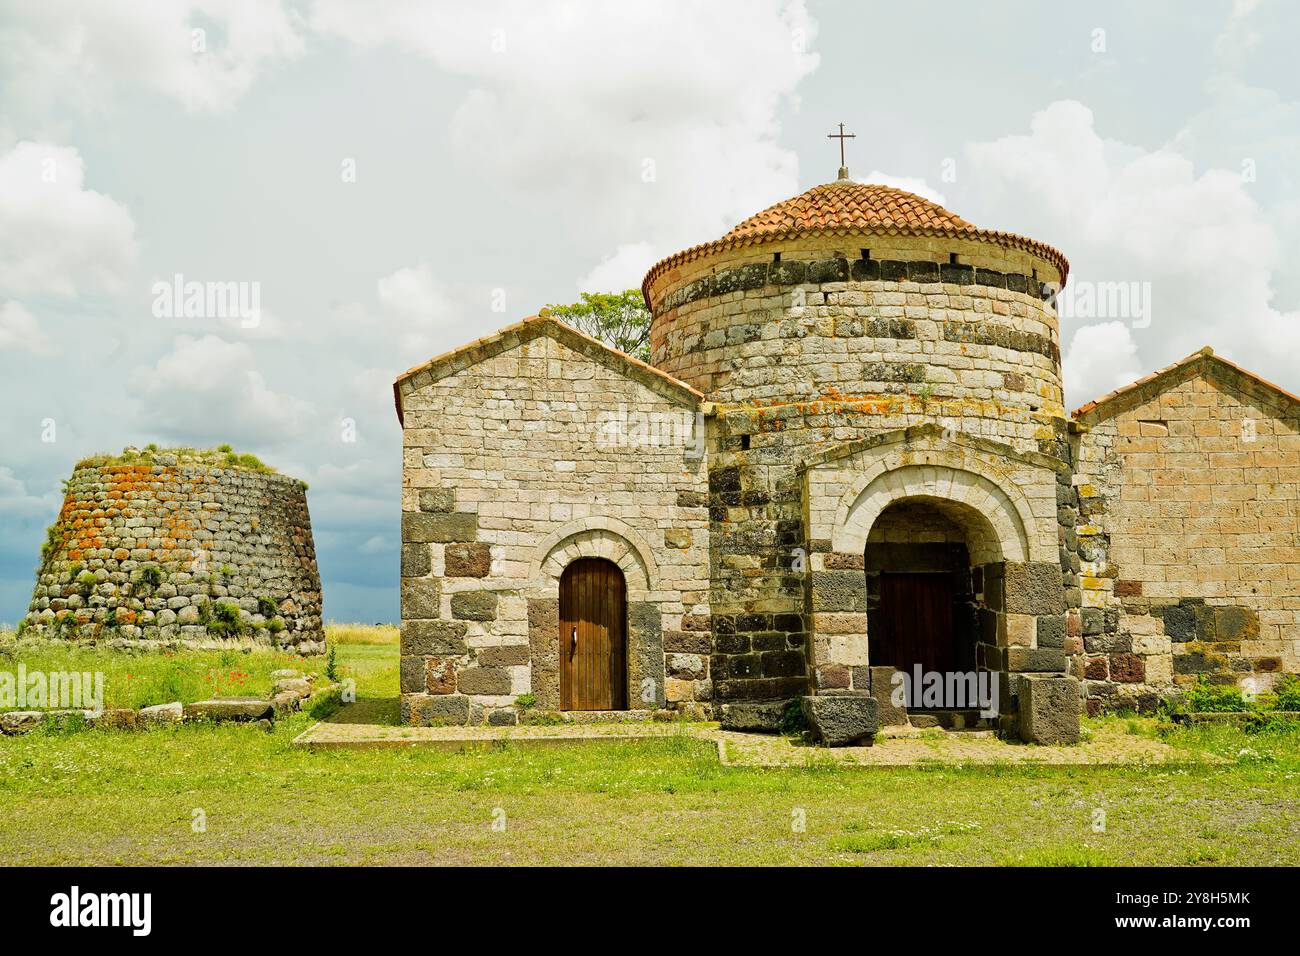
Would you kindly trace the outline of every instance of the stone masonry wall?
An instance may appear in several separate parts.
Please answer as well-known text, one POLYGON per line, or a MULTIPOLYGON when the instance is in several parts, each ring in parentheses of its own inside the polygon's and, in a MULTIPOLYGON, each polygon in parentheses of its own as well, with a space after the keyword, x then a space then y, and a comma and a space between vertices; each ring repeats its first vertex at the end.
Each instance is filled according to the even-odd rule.
POLYGON ((305 654, 324 653, 320 586, 304 485, 291 477, 236 467, 217 467, 164 452, 140 459, 82 463, 73 472, 41 566, 24 628, 41 635, 140 644, 211 646, 283 646, 305 654))
POLYGON ((542 320, 532 320, 483 346, 472 346, 451 374, 436 366, 399 381, 404 422, 401 680, 403 720, 415 723, 514 723, 516 697, 531 693, 539 709, 558 709, 558 578, 576 557, 605 557, 622 567, 628 590, 628 688, 630 709, 707 706, 712 694, 709 654, 707 478, 696 438, 703 426, 696 399, 676 385, 656 388, 656 375, 572 334, 538 334, 542 320))
POLYGON ((820 451, 876 434, 928 423, 957 433, 1004 442, 1016 450, 1060 456, 1065 431, 1056 316, 1040 291, 1041 283, 1060 279, 1052 265, 1021 252, 978 242, 897 237, 812 237, 748 248, 685 264, 657 279, 649 294, 653 310, 652 353, 657 366, 706 392, 717 405, 716 425, 710 430, 709 463, 715 691, 719 700, 789 698, 808 691, 813 653, 808 566, 798 567, 798 553, 814 556, 825 547, 805 526, 801 462, 820 451))
POLYGON ((1207 376, 1208 356, 1181 372, 1173 382, 1151 382, 1122 403, 1118 413, 1091 421, 1079 440, 1077 484, 1082 511, 1077 532, 1082 561, 1082 649, 1073 666, 1084 682, 1089 713, 1121 707, 1149 709, 1163 696, 1204 676, 1215 682, 1249 684, 1266 691, 1278 673, 1300 671, 1300 430, 1295 405, 1216 368, 1207 376))

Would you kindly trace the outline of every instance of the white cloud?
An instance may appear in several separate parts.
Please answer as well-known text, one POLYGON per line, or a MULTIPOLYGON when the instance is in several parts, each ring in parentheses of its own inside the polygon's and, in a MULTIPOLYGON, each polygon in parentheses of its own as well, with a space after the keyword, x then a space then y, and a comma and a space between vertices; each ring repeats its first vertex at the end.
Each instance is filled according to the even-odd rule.
POLYGON ((353 312, 351 320, 362 326, 374 328, 393 347, 391 353, 408 366, 425 360, 445 349, 448 335, 454 328, 458 318, 463 312, 448 287, 434 275, 428 264, 422 263, 416 266, 401 268, 377 281, 377 297, 381 307, 378 313, 370 314, 359 308, 353 312))
MULTIPOLYGON (((1134 321, 1132 337, 1141 352, 1140 368, 1161 367, 1208 344, 1219 353, 1285 386, 1300 362, 1300 313, 1279 311, 1272 304, 1273 270, 1286 267, 1277 235, 1235 170, 1210 169, 1199 174, 1191 160, 1170 147, 1151 151, 1103 140, 1094 128, 1092 112, 1078 102, 1056 102, 1034 116, 1030 133, 967 146, 970 165, 984 195, 1015 196, 1004 208, 1022 210, 1023 221, 1009 227, 1057 245, 1072 262, 1071 282, 1150 282, 1150 323, 1134 321)), ((1066 369, 1067 380, 1083 384, 1092 376, 1066 369)), ((1097 396, 1071 392, 1069 400, 1074 405, 1097 396)), ((1071 321, 1063 320, 1062 341, 1072 335, 1071 321)), ((1085 353, 1073 347, 1068 362, 1081 361, 1085 353)))
POLYGON ((620 245, 613 254, 604 259, 576 284, 578 292, 620 292, 627 289, 639 288, 646 273, 656 260, 662 257, 648 242, 639 242, 620 245))
POLYGON ((0 305, 0 351, 7 349, 23 350, 40 355, 52 354, 53 349, 48 339, 41 331, 34 317, 22 304, 15 301, 8 301, 0 305))
POLYGON ((33 494, 28 491, 26 482, 16 476, 10 467, 0 465, 0 513, 7 518, 26 518, 56 514, 62 497, 55 490, 42 495, 33 494))
POLYGON ((414 0, 374 5, 318 0, 313 9, 313 27, 364 48, 392 47, 424 56, 473 85, 452 118, 450 139, 465 164, 490 173, 503 189, 546 198, 609 252, 609 273, 592 266, 599 279, 626 282, 633 269, 631 247, 641 243, 658 252, 712 240, 749 214, 799 191, 795 153, 778 145, 778 107, 795 100, 799 82, 817 67, 817 55, 807 52, 816 29, 801 0, 717 0, 713 2, 611 3, 517 0, 496 4, 432 5, 414 0))
POLYGON ((0 290, 13 295, 53 295, 69 297, 85 291, 121 291, 138 252, 132 217, 126 207, 106 195, 84 188, 84 165, 76 148, 24 141, 0 157, 0 290))
POLYGON ((134 370, 127 389, 141 404, 140 423, 167 437, 194 444, 227 442, 241 446, 264 445, 277 446, 301 441, 311 424, 311 408, 307 402, 272 389, 256 366, 253 351, 247 344, 227 342, 213 334, 201 337, 177 336, 172 351, 162 356, 152 368, 134 370))
POLYGON ((293 13, 279 0, 122 0, 88 3, 75 0, 45 0, 6 6, 4 27, 0 28, 0 69, 8 82, 9 110, 19 106, 38 118, 57 102, 68 101, 86 110, 103 108, 118 85, 139 86, 195 110, 221 110, 229 108, 248 90, 261 70, 274 61, 298 56, 305 46, 293 13))
POLYGON ((1070 398, 1070 406, 1075 407, 1089 400, 1097 398, 1142 376, 1143 370, 1137 358, 1137 346, 1127 325, 1122 322, 1114 321, 1081 327, 1073 335, 1064 358, 1065 389, 1070 398))

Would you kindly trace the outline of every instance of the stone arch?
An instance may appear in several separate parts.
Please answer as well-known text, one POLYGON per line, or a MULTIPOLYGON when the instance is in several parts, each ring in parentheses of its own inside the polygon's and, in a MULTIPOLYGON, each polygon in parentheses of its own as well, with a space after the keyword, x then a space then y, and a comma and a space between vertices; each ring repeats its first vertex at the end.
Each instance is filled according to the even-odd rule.
POLYGON ((556 597, 559 593, 560 579, 566 567, 579 557, 603 558, 612 561, 623 571, 626 581, 629 602, 645 600, 656 589, 659 575, 651 551, 639 534, 621 520, 600 516, 591 516, 569 522, 548 535, 537 547, 529 576, 529 597, 556 597))
POLYGON ((972 471, 940 464, 902 465, 891 469, 880 466, 861 476, 852 483, 841 499, 834 524, 833 551, 858 554, 864 551, 870 531, 881 513, 890 504, 907 499, 924 500, 942 509, 965 527, 989 550, 996 544, 997 555, 982 555, 983 560, 1034 561, 1028 529, 1034 528, 1032 512, 1027 501, 1013 483, 1004 487, 972 471))

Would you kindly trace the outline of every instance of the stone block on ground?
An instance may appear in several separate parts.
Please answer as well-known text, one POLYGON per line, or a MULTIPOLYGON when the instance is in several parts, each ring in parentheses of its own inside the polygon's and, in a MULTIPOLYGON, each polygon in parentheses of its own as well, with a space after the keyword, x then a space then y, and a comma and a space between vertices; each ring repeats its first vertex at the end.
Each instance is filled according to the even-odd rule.
POLYGON ((1078 743, 1079 738, 1080 702, 1080 683, 1073 677, 1021 675, 1018 687, 1018 729, 1021 740, 1042 745, 1062 745, 1078 743))
POLYGON ((790 702, 789 700, 776 700, 774 701, 740 701, 721 704, 719 717, 722 728, 726 730, 776 732, 780 729, 784 714, 790 702))
POLYGON ((140 721, 146 723, 168 723, 182 721, 184 714, 183 705, 179 702, 171 702, 169 703, 147 706, 140 709, 137 715, 140 721))
POLYGON ((809 695, 801 699, 801 707, 814 739, 828 746, 844 746, 869 740, 876 734, 878 727, 878 706, 875 698, 865 694, 809 695))
POLYGON ((893 679, 896 669, 891 666, 871 666, 869 670, 870 694, 877 702, 878 726, 899 726, 908 724, 909 718, 907 707, 898 705, 893 702, 895 686, 893 679))
POLYGON ((192 703, 184 706, 184 715, 186 719, 207 719, 221 721, 254 721, 272 718, 274 708, 269 700, 245 697, 233 697, 231 698, 217 698, 192 703))
POLYGON ((7 735, 16 735, 25 734, 33 730, 44 722, 46 715, 44 711, 12 711, 0 715, 0 731, 7 735))

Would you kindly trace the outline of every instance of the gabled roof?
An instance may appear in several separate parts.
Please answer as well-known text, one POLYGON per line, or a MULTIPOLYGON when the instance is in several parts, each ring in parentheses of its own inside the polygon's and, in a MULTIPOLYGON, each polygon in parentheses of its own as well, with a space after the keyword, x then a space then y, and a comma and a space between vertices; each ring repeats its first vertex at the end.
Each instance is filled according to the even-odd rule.
POLYGON ((1070 265, 1061 252, 1043 243, 1012 233, 982 229, 927 199, 898 188, 843 179, 817 186, 749 217, 721 238, 683 250, 654 265, 645 276, 641 287, 648 302, 651 285, 661 274, 685 263, 722 252, 768 242, 778 242, 809 235, 861 236, 892 235, 970 239, 1022 250, 1054 264, 1064 285, 1070 265))
POLYGON ((416 387, 430 384, 515 347, 545 335, 600 364, 649 388, 669 400, 696 407, 705 399, 702 393, 668 374, 640 360, 628 355, 549 316, 535 315, 451 351, 442 354, 399 375, 394 382, 394 400, 399 422, 405 424, 401 396, 401 384, 414 377, 416 387))
POLYGON ((1147 401, 1168 389, 1198 376, 1214 378, 1247 393, 1268 399, 1300 404, 1300 398, 1228 360, 1217 355, 1207 346, 1201 350, 1084 405, 1073 412, 1073 418, 1091 424, 1104 420, 1147 401))

